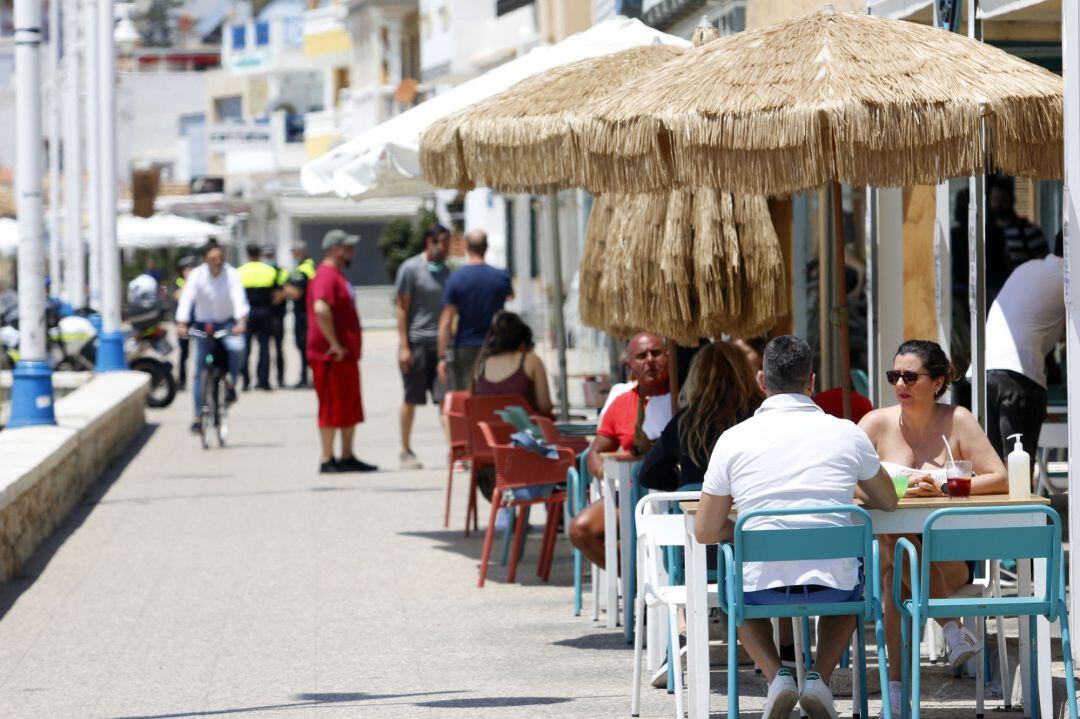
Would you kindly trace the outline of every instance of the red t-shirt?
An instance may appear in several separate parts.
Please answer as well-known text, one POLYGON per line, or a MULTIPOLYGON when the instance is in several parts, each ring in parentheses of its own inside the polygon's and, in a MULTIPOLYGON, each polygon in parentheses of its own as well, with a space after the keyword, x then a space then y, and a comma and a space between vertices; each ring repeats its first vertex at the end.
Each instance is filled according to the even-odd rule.
MULTIPOLYGON (((611 438, 618 441, 620 449, 626 451, 631 449, 635 442, 635 427, 637 422, 638 404, 640 395, 637 387, 617 397, 604 413, 597 431, 599 435, 611 438)), ((645 396, 646 407, 650 398, 645 396)))
MULTIPOLYGON (((839 387, 819 393, 813 397, 813 401, 825 412, 838 418, 843 418, 842 402, 843 394, 839 387)), ((852 421, 857 423, 868 413, 874 409, 869 399, 853 391, 851 393, 852 421)))
POLYGON ((308 332, 306 350, 308 360, 319 361, 326 361, 331 358, 328 354, 329 344, 322 332, 315 317, 314 305, 317 300, 324 300, 332 310, 334 326, 338 341, 346 350, 346 359, 357 361, 361 356, 361 328, 359 316, 355 304, 355 296, 353 287, 339 270, 331 265, 320 264, 315 275, 310 281, 307 288, 306 297, 308 320, 308 332))

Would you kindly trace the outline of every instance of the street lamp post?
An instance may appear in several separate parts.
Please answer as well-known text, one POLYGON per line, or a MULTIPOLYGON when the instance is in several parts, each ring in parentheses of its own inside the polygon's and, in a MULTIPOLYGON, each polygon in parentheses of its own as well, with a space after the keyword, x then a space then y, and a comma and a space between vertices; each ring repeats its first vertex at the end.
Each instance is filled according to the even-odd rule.
POLYGON ((40 57, 42 12, 39 0, 16 0, 14 8, 15 41, 16 111, 16 195, 19 239, 18 258, 18 302, 20 318, 20 359, 14 370, 9 428, 55 424, 51 376, 46 353, 44 245, 43 240, 41 102, 41 74, 40 57))
MULTIPOLYGON (((94 313, 100 311, 101 287, 100 237, 101 233, 99 190, 101 179, 99 135, 100 104, 98 61, 99 34, 96 30, 98 0, 84 0, 82 18, 84 49, 86 140, 86 158, 88 173, 86 196, 89 221, 89 276, 88 280, 89 294, 87 305, 94 313)), ((96 325, 100 333, 100 316, 96 325)))
POLYGON ((50 298, 61 298, 63 289, 62 278, 62 251, 60 227, 60 135, 61 129, 60 106, 60 44, 61 40, 60 19, 60 1, 52 0, 49 4, 48 26, 49 40, 47 47, 49 60, 48 65, 48 114, 47 123, 49 139, 48 152, 49 182, 49 223, 48 228, 49 292, 50 298))
POLYGON ((98 130, 100 181, 98 186, 99 200, 102 328, 97 354, 96 369, 100 372, 127 369, 123 346, 124 337, 120 327, 120 283, 119 254, 116 232, 116 51, 114 39, 115 26, 113 0, 98 0, 98 91, 100 99, 98 130))
POLYGON ((86 281, 82 224, 82 185, 80 71, 79 53, 80 11, 79 0, 66 0, 67 4, 64 10, 63 94, 64 98, 63 116, 64 195, 65 219, 64 223, 65 251, 64 283, 66 299, 74 309, 80 310, 86 307, 86 281))

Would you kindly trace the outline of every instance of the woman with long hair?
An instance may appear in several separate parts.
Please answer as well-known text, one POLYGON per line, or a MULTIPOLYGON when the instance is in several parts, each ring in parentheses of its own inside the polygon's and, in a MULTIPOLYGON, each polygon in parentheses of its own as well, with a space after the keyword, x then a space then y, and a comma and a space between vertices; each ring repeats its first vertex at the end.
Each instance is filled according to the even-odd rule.
POLYGON ((754 379, 754 372, 742 350, 729 342, 717 341, 704 346, 695 355, 680 393, 681 409, 675 414, 645 458, 639 476, 641 484, 652 489, 671 491, 683 486, 701 484, 716 440, 724 431, 753 414, 764 399, 754 379))
MULTIPOLYGON (((869 412, 859 423, 872 442, 887 472, 895 478, 908 476, 907 497, 940 497, 946 493, 946 459, 952 458, 972 462, 971 494, 994 494, 1007 492, 1007 475, 1005 467, 974 416, 962 407, 939 402, 953 377, 952 366, 943 349, 934 341, 908 340, 897 349, 892 369, 886 371, 886 380, 894 387, 897 405, 869 412)), ((893 712, 900 709, 901 645, 900 616, 892 600, 893 560, 896 535, 879 535, 883 602, 890 683, 889 695, 893 712)), ((947 598, 973 579, 974 564, 961 561, 932 563, 930 597, 947 598)), ((937 619, 945 634, 950 664, 955 669, 982 650, 974 636, 954 619, 937 619)), ((909 540, 921 551, 919 536, 908 536, 909 540)), ((907 574, 900 572, 907 591, 907 574)))
POLYGON ((474 368, 474 393, 478 395, 520 395, 533 411, 548 416, 553 408, 546 371, 542 361, 534 352, 532 329, 516 313, 501 311, 495 314, 474 368))

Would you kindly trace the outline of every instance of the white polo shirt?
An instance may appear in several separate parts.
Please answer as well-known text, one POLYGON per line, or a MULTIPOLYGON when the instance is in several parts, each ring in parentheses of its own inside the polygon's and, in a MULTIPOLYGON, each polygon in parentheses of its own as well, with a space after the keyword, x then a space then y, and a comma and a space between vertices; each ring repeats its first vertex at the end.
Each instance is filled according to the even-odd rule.
MULTIPOLYGON (((725 431, 718 440, 705 473, 703 491, 716 496, 730 496, 739 511, 853 504, 855 483, 875 477, 881 463, 867 435, 852 422, 828 415, 803 394, 783 394, 767 397, 753 417, 725 431)), ((780 587, 813 584, 848 590, 858 585, 858 559, 775 562, 746 562, 743 566, 743 587, 746 592, 780 587)), ((747 522, 747 529, 780 529, 851 525, 848 514, 821 515, 755 519, 747 522)))

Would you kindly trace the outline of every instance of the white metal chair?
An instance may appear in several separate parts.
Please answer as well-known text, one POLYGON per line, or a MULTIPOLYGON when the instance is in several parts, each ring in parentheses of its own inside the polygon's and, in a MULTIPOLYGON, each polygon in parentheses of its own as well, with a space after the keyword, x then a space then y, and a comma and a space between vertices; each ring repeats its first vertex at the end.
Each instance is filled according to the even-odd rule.
POLYGON ((1048 456, 1051 452, 1057 452, 1068 449, 1068 422, 1044 422, 1041 429, 1036 454, 1037 494, 1048 496, 1052 493, 1059 493, 1067 490, 1068 470, 1068 463, 1049 461, 1048 456))
MULTIPOLYGON (((650 493, 640 500, 635 509, 637 541, 637 573, 638 585, 635 620, 633 685, 632 692, 632 716, 639 717, 642 655, 644 638, 643 626, 645 609, 658 610, 661 605, 667 608, 668 637, 678 637, 678 610, 686 606, 687 592, 685 585, 669 585, 664 567, 664 547, 686 547, 686 532, 683 515, 663 512, 672 503, 699 499, 699 491, 650 493)), ((674 687, 677 719, 683 718, 682 671, 681 653, 676 642, 670 654, 675 678, 674 687)), ((718 606, 716 584, 708 587, 709 606, 718 606)), ((657 612, 649 616, 659 619, 657 612)))

